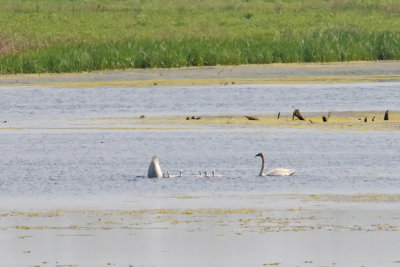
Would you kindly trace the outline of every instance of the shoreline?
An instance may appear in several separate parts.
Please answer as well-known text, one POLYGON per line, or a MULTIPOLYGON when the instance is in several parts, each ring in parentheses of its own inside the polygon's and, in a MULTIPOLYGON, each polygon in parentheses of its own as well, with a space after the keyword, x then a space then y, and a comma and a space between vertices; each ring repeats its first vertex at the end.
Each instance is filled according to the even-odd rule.
POLYGON ((0 75, 0 86, 34 86, 91 87, 121 87, 178 86, 211 85, 254 84, 284 84, 333 83, 387 82, 400 82, 400 61, 362 61, 357 62, 315 63, 302 63, 255 65, 220 66, 206 67, 193 67, 170 69, 140 69, 105 71, 99 71, 79 73, 49 74, 28 74, 0 75))
POLYGON ((125 201, 123 206, 113 207, 105 198, 101 200, 106 206, 89 207, 74 209, 43 207, 30 209, 19 207, 5 209, 0 207, 1 241, 9 245, 0 247, 0 256, 3 264, 10 266, 24 266, 28 265, 43 266, 84 266, 88 265, 105 266, 219 266, 223 265, 238 266, 397 266, 399 262, 398 252, 395 244, 399 237, 399 195, 375 194, 340 195, 298 195, 294 194, 280 195, 244 195, 191 197, 177 196, 143 196, 136 201, 125 201))

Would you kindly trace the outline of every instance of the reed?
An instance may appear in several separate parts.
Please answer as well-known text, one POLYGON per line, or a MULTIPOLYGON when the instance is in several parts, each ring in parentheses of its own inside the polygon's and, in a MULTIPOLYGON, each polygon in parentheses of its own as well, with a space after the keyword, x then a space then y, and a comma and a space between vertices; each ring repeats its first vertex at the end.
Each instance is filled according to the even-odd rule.
POLYGON ((394 60, 400 58, 400 3, 394 0, 374 1, 370 0, 360 1, 331 0, 323 1, 312 0, 306 1, 284 0, 251 0, 247 1, 209 0, 198 1, 190 0, 125 0, 117 1, 105 0, 97 2, 93 0, 56 1, 46 0, 38 1, 4 0, 0 14, 0 73, 74 72, 111 69, 198 66, 272 63, 283 62, 323 62, 361 60, 394 60))

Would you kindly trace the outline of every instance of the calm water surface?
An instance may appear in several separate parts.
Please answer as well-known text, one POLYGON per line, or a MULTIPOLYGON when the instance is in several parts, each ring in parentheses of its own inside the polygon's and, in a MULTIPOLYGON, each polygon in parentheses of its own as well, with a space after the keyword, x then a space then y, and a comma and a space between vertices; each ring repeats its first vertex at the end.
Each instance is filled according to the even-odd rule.
POLYGON ((241 85, 219 86, 173 87, 125 88, 96 88, 82 89, 60 88, 26 87, 0 87, 0 113, 2 118, 69 117, 126 116, 151 115, 177 115, 198 114, 202 115, 241 114, 274 114, 278 112, 292 112, 295 107, 306 112, 346 111, 373 110, 399 110, 400 104, 400 83, 363 83, 365 84, 283 85, 241 85))
MULTIPOLYGON (((33 196, 54 195, 79 196, 109 194, 113 195, 151 193, 162 194, 216 194, 235 193, 324 193, 384 192, 395 193, 400 192, 400 151, 399 132, 356 132, 280 129, 228 129, 181 130, 132 130, 120 131, 73 130, 54 131, 50 130, 26 131, 1 130, 0 135, 0 145, 2 152, 0 159, 0 195, 5 196, 33 196), (182 169, 185 177, 174 179, 149 179, 136 177, 146 175, 152 154, 158 154, 162 170, 177 174, 182 169), (267 169, 279 167, 296 169, 296 174, 290 178, 274 177, 257 177, 261 164, 260 159, 253 156, 262 151, 266 155, 267 169), (194 179, 199 170, 215 171, 224 176, 219 179, 194 179)), ((177 87, 143 88, 102 88, 80 89, 24 87, 1 87, 0 108, 2 119, 86 117, 111 116, 135 116, 139 114, 164 115, 199 114, 211 114, 273 113, 279 111, 290 111, 295 107, 305 111, 327 111, 399 109, 400 101, 399 83, 376 84, 324 85, 271 85, 185 88, 177 87)))

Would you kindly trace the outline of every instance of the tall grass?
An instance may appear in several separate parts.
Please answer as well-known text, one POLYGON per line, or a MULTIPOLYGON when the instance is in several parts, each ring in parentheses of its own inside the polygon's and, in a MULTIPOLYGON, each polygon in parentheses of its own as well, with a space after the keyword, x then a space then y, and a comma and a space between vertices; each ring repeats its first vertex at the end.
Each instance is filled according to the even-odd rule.
POLYGON ((204 0, 200 1, 190 0, 84 0, 64 1, 44 0, 38 1, 4 0, 3 7, 0 11, 0 73, 74 72, 110 69, 197 66, 287 62, 320 62, 362 60, 381 60, 400 59, 400 2, 393 0, 374 1, 320 0, 204 0))

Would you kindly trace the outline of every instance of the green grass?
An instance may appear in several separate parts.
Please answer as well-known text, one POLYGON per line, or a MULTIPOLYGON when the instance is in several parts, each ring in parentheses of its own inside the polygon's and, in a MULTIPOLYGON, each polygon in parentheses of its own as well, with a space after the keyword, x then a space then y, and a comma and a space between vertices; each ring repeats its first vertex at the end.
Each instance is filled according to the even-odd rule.
POLYGON ((252 0, 66 0, 0 0, 0 73, 76 72, 109 69, 168 67, 269 63, 282 62, 322 62, 360 60, 387 60, 400 59, 400 1, 395 0, 252 0))

